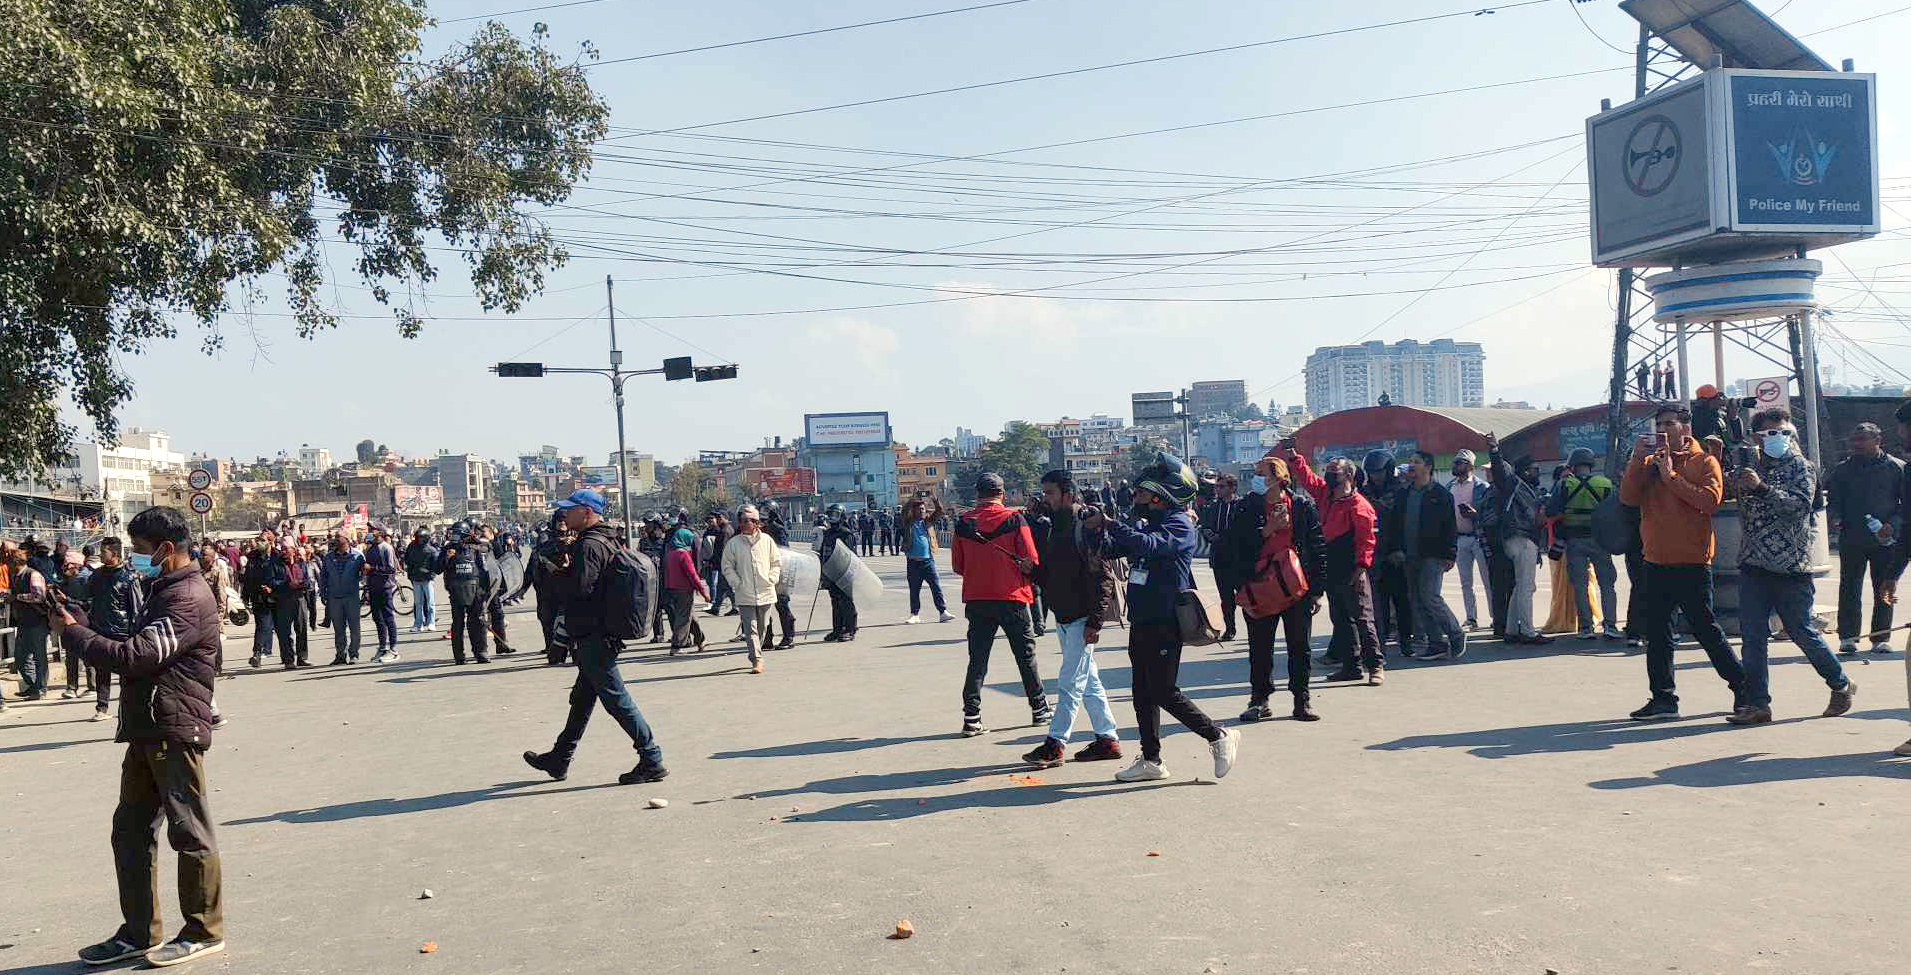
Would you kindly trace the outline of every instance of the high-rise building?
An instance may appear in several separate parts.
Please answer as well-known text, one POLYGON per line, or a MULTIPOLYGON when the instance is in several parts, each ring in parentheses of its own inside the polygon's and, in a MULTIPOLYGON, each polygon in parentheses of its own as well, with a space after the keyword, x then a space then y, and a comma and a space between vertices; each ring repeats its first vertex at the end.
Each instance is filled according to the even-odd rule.
POLYGON ((319 447, 315 448, 308 445, 301 445, 298 454, 298 467, 303 478, 312 479, 318 478, 333 467, 331 454, 328 448, 319 447))
POLYGON ((1383 392, 1396 405, 1443 407, 1485 407, 1483 372, 1485 355, 1481 344, 1438 339, 1424 344, 1410 339, 1391 344, 1373 340, 1354 346, 1320 347, 1308 358, 1305 366, 1307 413, 1317 417, 1336 411, 1376 405, 1383 392))
POLYGON ((1245 380, 1224 380, 1220 381, 1203 381, 1193 383, 1188 392, 1188 412, 1196 421, 1209 416, 1231 416, 1247 403, 1247 390, 1245 380))
POLYGON ((446 452, 435 457, 434 463, 437 468, 443 495, 446 516, 453 518, 488 515, 495 510, 489 501, 490 465, 480 455, 467 453, 457 454, 446 452))

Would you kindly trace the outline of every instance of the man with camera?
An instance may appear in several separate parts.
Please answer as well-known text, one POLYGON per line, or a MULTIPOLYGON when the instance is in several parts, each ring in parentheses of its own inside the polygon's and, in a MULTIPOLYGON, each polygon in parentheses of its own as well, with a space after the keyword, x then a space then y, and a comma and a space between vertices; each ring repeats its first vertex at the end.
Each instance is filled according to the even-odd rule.
POLYGON ((1727 720, 1736 726, 1771 722, 1767 652, 1769 618, 1775 611, 1785 630, 1832 691, 1822 717, 1837 717, 1849 712, 1857 687, 1845 674, 1812 618, 1815 589, 1812 574, 1812 551, 1816 536, 1813 514, 1817 485, 1815 471, 1796 446, 1797 432, 1786 409, 1769 409, 1753 418, 1753 438, 1758 445, 1755 466, 1737 468, 1730 477, 1740 506, 1743 529, 1739 582, 1743 667, 1746 679, 1744 699, 1727 720))
POLYGON ((1652 700, 1629 716, 1636 721, 1680 719, 1670 627, 1674 609, 1682 611, 1717 673, 1732 689, 1734 713, 1746 703, 1746 676, 1714 614, 1712 562, 1714 551, 1713 515, 1722 501, 1723 479, 1720 465, 1690 434, 1691 413, 1680 406, 1666 404, 1654 415, 1655 435, 1638 441, 1620 485, 1621 502, 1640 509, 1646 577, 1633 583, 1646 586, 1647 668, 1652 700))

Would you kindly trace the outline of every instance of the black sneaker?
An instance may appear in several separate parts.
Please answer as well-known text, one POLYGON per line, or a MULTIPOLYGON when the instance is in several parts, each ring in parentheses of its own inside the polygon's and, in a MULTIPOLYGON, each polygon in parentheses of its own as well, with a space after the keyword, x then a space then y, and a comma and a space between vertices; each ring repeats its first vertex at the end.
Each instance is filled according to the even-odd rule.
POLYGON ((840 642, 843 638, 842 634, 837 631, 832 631, 823 638, 823 642, 840 642))
POLYGON ((1312 710, 1308 701, 1301 700, 1294 703, 1291 715, 1293 720, 1307 722, 1311 722, 1320 720, 1319 716, 1312 710))
POLYGON ((628 785, 658 782, 668 776, 668 770, 664 766, 650 763, 646 761, 640 761, 632 770, 619 775, 618 780, 619 784, 628 785))
POLYGON ((1240 716, 1239 720, 1243 723, 1257 723, 1263 721, 1271 720, 1274 716, 1270 707, 1265 704, 1251 704, 1240 716))
POLYGON ((1051 768, 1060 766, 1064 760, 1062 743, 1053 738, 1047 738, 1040 746, 1022 756, 1022 760, 1038 768, 1051 768))
POLYGON ((839 638, 839 642, 854 642, 858 631, 854 630, 850 630, 842 633, 839 638))
POLYGON ((976 737, 984 734, 985 730, 978 716, 965 716, 960 733, 961 737, 976 737))
POLYGON ((1044 726, 1050 723, 1053 719, 1055 711, 1051 705, 1045 704, 1041 709, 1032 712, 1031 722, 1031 726, 1044 726))
POLYGON ((83 948, 78 953, 79 960, 89 965, 105 965, 133 958, 144 956, 158 946, 138 946, 114 937, 100 943, 83 948))
POLYGON ((567 775, 567 770, 557 766, 553 763, 549 754, 541 754, 527 750, 522 755, 524 762, 534 769, 543 772, 555 781, 563 781, 567 775))
POLYGON ((1629 717, 1636 721, 1679 720, 1681 716, 1677 703, 1654 699, 1641 708, 1630 713, 1629 717))

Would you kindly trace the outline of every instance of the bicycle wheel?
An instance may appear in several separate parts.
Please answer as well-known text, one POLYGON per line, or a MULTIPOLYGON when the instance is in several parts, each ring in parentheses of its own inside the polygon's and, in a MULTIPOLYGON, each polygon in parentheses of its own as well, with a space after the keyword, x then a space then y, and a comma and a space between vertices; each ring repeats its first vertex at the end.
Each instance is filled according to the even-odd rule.
POLYGON ((412 612, 414 600, 414 594, 411 586, 407 583, 397 585, 393 592, 392 604, 396 615, 402 617, 412 612))
POLYGON ((361 589, 361 619, 370 619, 372 614, 372 607, 369 589, 361 589))

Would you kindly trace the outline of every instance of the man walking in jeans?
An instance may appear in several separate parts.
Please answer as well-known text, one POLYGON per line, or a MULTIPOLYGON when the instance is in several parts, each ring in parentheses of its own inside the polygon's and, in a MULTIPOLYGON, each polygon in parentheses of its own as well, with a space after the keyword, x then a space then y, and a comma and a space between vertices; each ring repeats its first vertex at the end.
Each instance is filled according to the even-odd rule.
POLYGON ((1870 632, 1870 650, 1880 653, 1891 652, 1887 632, 1894 624, 1896 535, 1903 531, 1902 502, 1904 463, 1882 452, 1882 431, 1873 423, 1860 423, 1847 438, 1850 455, 1826 477, 1828 519, 1831 532, 1839 538, 1839 590, 1837 628, 1841 653, 1856 653, 1860 646, 1859 634, 1870 632), (1872 586, 1872 606, 1869 631, 1863 629, 1863 600, 1867 569, 1872 586))
POLYGON ((1434 456, 1426 451, 1416 451, 1409 465, 1409 480, 1399 488, 1382 535, 1389 543, 1388 561, 1404 567, 1417 626, 1427 639, 1427 651, 1420 659, 1433 660, 1459 659, 1466 651, 1466 634, 1441 594, 1443 575, 1453 567, 1456 553, 1455 507, 1451 495, 1432 478, 1434 456))
MULTIPOLYGON (((1454 501, 1456 530, 1456 565, 1459 571, 1465 615, 1464 627, 1470 631, 1478 628, 1479 616, 1475 586, 1476 576, 1487 595, 1490 610, 1495 610, 1490 572, 1490 561, 1478 535, 1478 502, 1486 500, 1487 493, 1474 473, 1476 456, 1472 450, 1462 449, 1456 452, 1451 469, 1454 478, 1447 487, 1454 501)), ((1490 616, 1497 618, 1499 614, 1493 611, 1490 616)))
POLYGON ((1745 674, 1738 658, 1734 656, 1714 615, 1712 566, 1714 543, 1712 516, 1723 499, 1721 466, 1690 435, 1691 413, 1680 406, 1664 405, 1655 416, 1656 440, 1636 444, 1620 486, 1621 501, 1640 509, 1647 586, 1647 668, 1652 700, 1629 716, 1636 721, 1680 719, 1670 632, 1673 610, 1681 610, 1717 672, 1733 692, 1733 711, 1746 703, 1745 674))
POLYGON ((570 695, 568 719, 549 753, 523 752, 523 761, 559 781, 564 779, 595 705, 600 704, 630 738, 641 759, 635 767, 619 776, 618 783, 629 785, 659 781, 668 775, 655 737, 628 692, 618 671, 617 658, 623 647, 622 641, 607 634, 607 621, 616 613, 628 613, 629 606, 610 606, 606 574, 618 553, 617 535, 603 519, 604 497, 588 490, 579 490, 554 506, 564 513, 564 525, 578 534, 571 548, 571 562, 554 576, 556 593, 563 605, 577 673, 570 695))
POLYGON ((1065 470, 1047 472, 1041 481, 1044 499, 1051 516, 1047 531, 1043 533, 1036 573, 1055 617, 1063 657, 1058 682, 1058 703, 1044 742, 1022 758, 1038 767, 1057 767, 1064 761, 1064 750, 1072 734, 1078 705, 1086 708, 1096 739, 1074 757, 1078 761, 1113 760, 1121 758, 1116 722, 1093 658, 1105 611, 1114 594, 1102 552, 1102 533, 1087 531, 1081 524, 1083 509, 1076 505, 1076 484, 1065 470))
POLYGON ((1796 432, 1787 409, 1770 409, 1753 417, 1754 441, 1759 445, 1756 468, 1738 468, 1731 475, 1743 522, 1743 538, 1739 563, 1741 619, 1752 622, 1743 628, 1742 638, 1746 691, 1743 702, 1727 720, 1736 726, 1771 722, 1767 651, 1769 636, 1766 622, 1775 611, 1787 632, 1832 691, 1822 717, 1839 717, 1850 710, 1857 687, 1846 675, 1811 617, 1815 593, 1812 551, 1817 529, 1812 518, 1817 488, 1814 468, 1796 448, 1796 432))
POLYGON ((978 506, 958 519, 952 555, 953 570, 963 578, 963 597, 968 624, 969 661, 962 692, 964 713, 961 734, 968 738, 982 734, 981 693, 995 634, 999 628, 1007 639, 1019 669, 1035 726, 1046 724, 1054 717, 1035 664, 1030 606, 1034 596, 1030 582, 1039 558, 1022 512, 1003 506, 1004 482, 999 475, 984 472, 976 483, 978 506))

